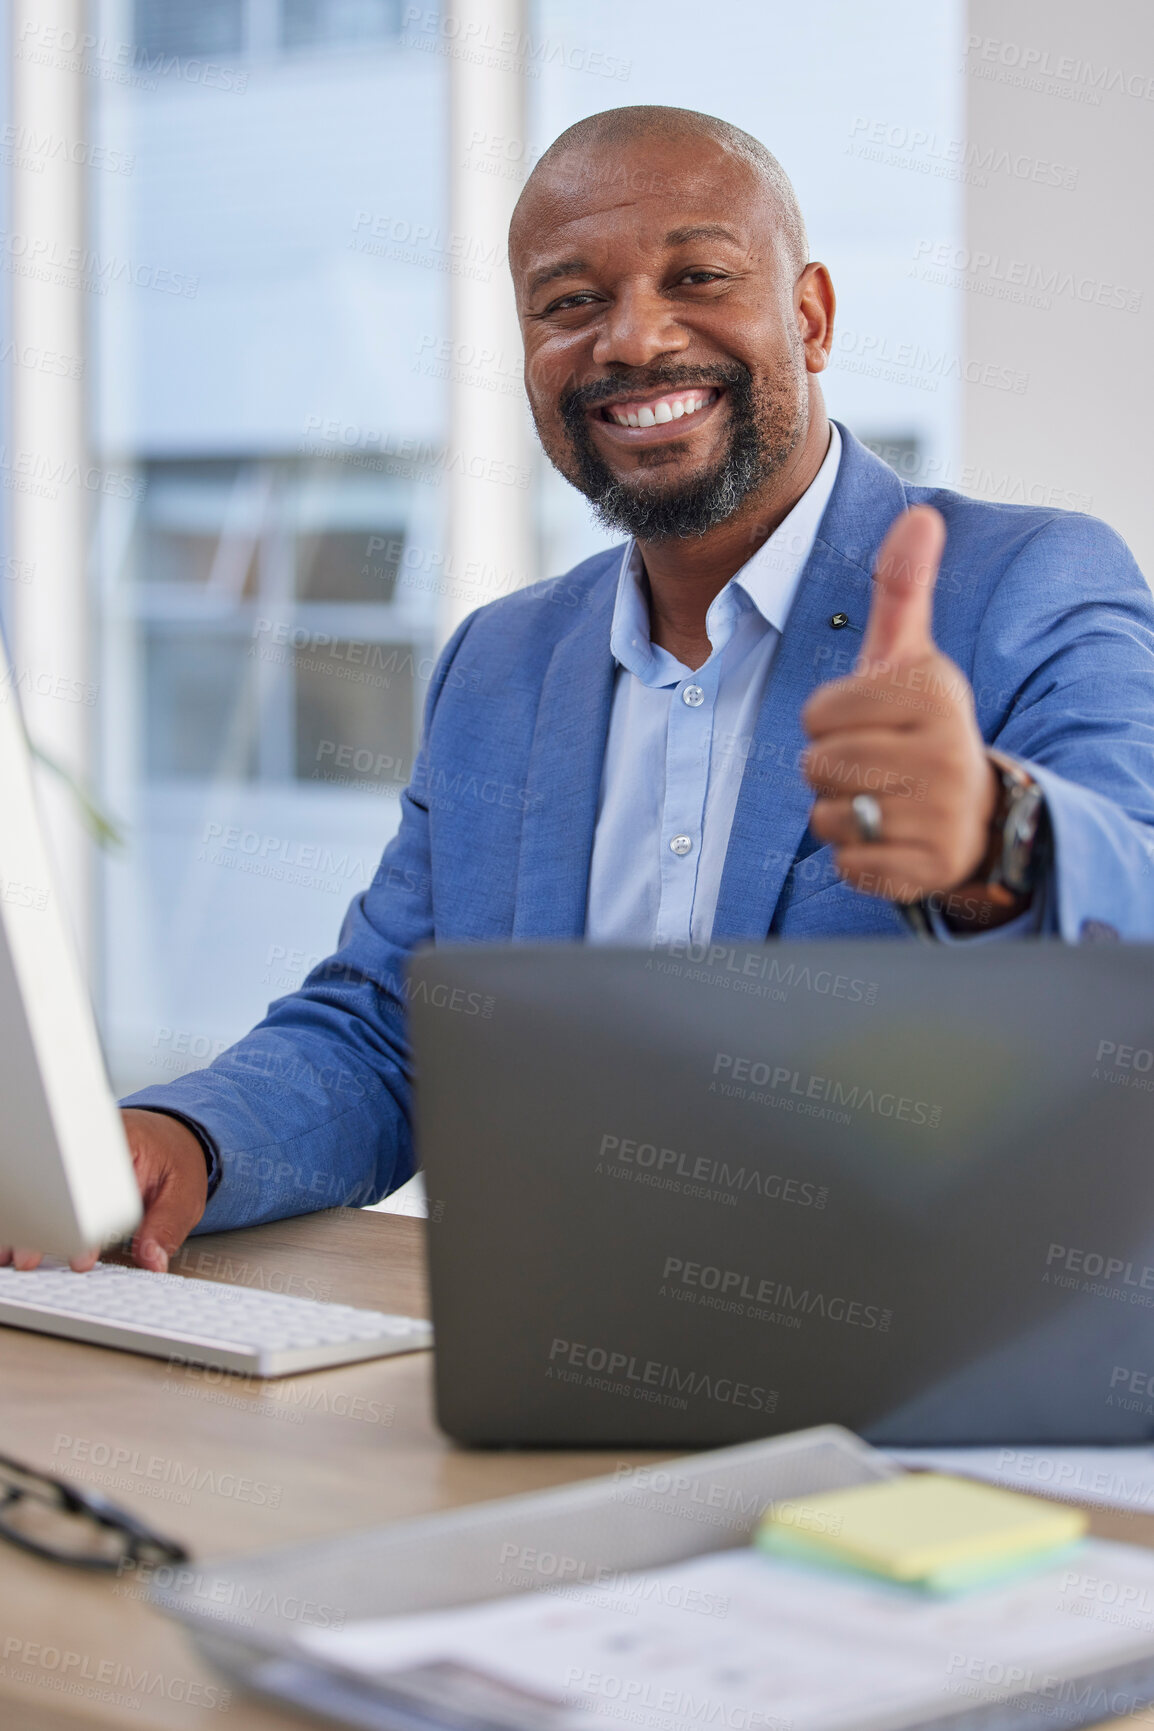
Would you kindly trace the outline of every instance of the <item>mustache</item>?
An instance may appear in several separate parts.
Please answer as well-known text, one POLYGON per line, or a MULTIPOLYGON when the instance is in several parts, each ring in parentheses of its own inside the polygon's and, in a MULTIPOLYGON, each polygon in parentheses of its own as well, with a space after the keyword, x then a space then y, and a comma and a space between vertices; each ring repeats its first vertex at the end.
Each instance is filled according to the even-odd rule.
POLYGON ((724 367, 684 366, 634 369, 595 381, 563 393, 559 399, 559 408, 564 420, 571 421, 583 416, 586 410, 618 397, 623 391, 675 389, 696 386, 711 388, 740 389, 753 381, 750 369, 740 363, 724 367))

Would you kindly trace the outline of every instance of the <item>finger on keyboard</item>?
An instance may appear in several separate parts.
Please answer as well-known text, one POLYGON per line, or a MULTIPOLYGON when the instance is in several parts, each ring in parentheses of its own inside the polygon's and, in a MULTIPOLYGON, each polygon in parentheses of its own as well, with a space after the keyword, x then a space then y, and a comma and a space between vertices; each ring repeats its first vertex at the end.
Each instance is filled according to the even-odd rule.
MULTIPOLYGON (((30 1271, 39 1267, 42 1260, 42 1253, 26 1249, 16 1249, 9 1247, 0 1247, 0 1267, 12 1266, 20 1271, 30 1271)), ((75 1273, 88 1272, 95 1266, 100 1252, 94 1251, 70 1259, 70 1266, 75 1273)))
POLYGON ((169 1254, 154 1237, 141 1238, 138 1234, 133 1246, 133 1253, 137 1262, 142 1268, 160 1273, 167 1272, 169 1267, 169 1254))

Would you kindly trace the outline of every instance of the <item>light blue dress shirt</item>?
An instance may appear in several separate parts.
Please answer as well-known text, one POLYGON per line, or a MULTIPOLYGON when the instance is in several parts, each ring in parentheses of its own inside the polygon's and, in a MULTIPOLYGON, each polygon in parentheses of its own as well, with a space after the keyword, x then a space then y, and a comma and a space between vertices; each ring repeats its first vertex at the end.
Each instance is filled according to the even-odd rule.
MULTIPOLYGON (((833 424, 826 458, 809 488, 766 542, 713 599, 705 621, 712 654, 695 672, 652 641, 642 559, 634 541, 623 551, 610 642, 617 669, 591 859, 585 931, 586 942, 644 947, 709 943, 742 775, 782 631, 835 483, 841 456, 841 437, 833 424)), ((1018 937, 1046 927, 1042 897, 1032 908, 1001 927, 962 936, 951 932, 935 909, 930 911, 931 926, 940 941, 971 943, 1018 937)))
POLYGON ((618 663, 591 860, 585 939, 591 943, 645 946, 710 940, 732 821, 757 718, 795 592, 836 480, 841 454, 841 435, 832 426, 829 448, 816 478, 776 530, 712 601, 705 621, 712 654, 696 672, 652 642, 641 554, 633 541, 624 549, 610 639, 611 652, 618 663))

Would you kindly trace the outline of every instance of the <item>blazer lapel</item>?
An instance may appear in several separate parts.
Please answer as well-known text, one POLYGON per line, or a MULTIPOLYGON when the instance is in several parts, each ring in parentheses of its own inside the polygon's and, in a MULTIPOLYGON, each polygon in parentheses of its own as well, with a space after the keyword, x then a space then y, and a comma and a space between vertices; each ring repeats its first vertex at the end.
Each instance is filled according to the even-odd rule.
POLYGON ((590 591, 580 624, 555 647, 544 679, 530 756, 518 872, 513 937, 517 941, 579 940, 584 932, 589 869, 616 668, 609 643, 620 553, 604 580, 590 591))
POLYGON ((838 424, 844 444, 839 475, 802 578, 772 668, 737 800, 712 935, 761 942, 767 937, 781 890, 806 832, 813 795, 799 768, 807 739, 801 724, 801 708, 818 683, 851 671, 869 614, 873 557, 888 526, 905 506, 905 491, 895 475, 838 424), (835 629, 831 619, 844 612, 850 624, 835 629))

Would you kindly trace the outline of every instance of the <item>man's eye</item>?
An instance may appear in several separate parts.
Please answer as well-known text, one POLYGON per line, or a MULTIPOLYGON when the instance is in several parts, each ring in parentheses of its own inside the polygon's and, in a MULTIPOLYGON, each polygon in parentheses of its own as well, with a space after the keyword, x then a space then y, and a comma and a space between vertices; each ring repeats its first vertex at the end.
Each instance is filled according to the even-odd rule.
POLYGON ((724 273, 704 270, 686 272, 681 279, 682 282, 705 283, 722 279, 724 273))
POLYGON ((572 308, 594 303, 598 297, 591 291, 575 291, 574 293, 564 297, 550 304, 545 310, 547 314, 567 310, 572 308))

